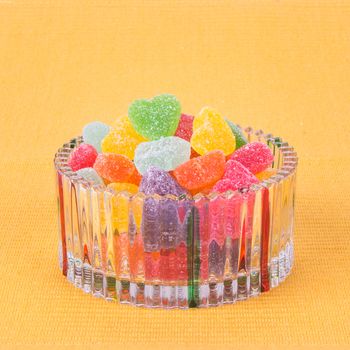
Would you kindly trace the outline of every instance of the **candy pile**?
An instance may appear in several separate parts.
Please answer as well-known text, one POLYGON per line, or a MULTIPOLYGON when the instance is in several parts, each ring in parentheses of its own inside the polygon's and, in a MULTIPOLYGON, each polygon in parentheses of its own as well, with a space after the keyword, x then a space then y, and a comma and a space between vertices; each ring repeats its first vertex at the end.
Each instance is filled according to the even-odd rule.
POLYGON ((164 94, 148 100, 144 99, 136 100, 129 107, 128 116, 120 116, 111 127, 99 122, 92 122, 83 128, 83 142, 72 153, 67 163, 73 171, 93 184, 106 185, 116 191, 126 191, 134 195, 139 191, 149 195, 155 194, 179 196, 183 194, 190 194, 232 191, 247 188, 273 175, 275 171, 270 168, 274 158, 267 144, 256 142, 249 143, 238 126, 222 117, 218 112, 206 106, 195 117, 181 113, 181 105, 174 95, 164 94))

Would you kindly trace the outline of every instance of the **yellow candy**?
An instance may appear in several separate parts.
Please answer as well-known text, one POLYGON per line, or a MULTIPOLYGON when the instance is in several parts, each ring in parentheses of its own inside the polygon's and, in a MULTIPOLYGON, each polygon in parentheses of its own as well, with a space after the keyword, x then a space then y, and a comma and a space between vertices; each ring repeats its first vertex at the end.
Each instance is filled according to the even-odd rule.
POLYGON ((144 137, 138 134, 134 129, 129 120, 128 116, 123 116, 118 118, 112 127, 110 131, 101 142, 101 148, 103 153, 114 153, 123 155, 127 156, 130 160, 134 159, 135 150, 139 143, 147 141, 144 137))
POLYGON ((201 155, 207 154, 209 152, 215 150, 222 150, 226 156, 231 154, 235 151, 236 142, 235 137, 225 120, 220 114, 210 107, 204 107, 194 119, 193 126, 193 134, 191 138, 191 145, 194 150, 201 155))
POLYGON ((130 205, 133 209, 134 205, 132 203, 136 201, 131 202, 129 196, 121 192, 125 191, 135 195, 138 191, 138 186, 130 183, 111 183, 106 187, 114 190, 115 194, 111 195, 110 199, 111 211, 111 217, 112 229, 116 232, 120 233, 124 232, 128 232, 129 218, 129 211, 130 205))
POLYGON ((269 168, 259 173, 255 174, 256 177, 261 181, 265 180, 269 178, 277 173, 277 169, 269 168))
POLYGON ((131 209, 135 222, 138 231, 140 231, 141 230, 142 218, 144 202, 143 198, 137 195, 135 196, 134 196, 131 202, 131 209))
POLYGON ((128 192, 131 194, 136 194, 138 191, 138 186, 134 184, 130 183, 111 183, 106 187, 111 188, 116 192, 116 193, 124 191, 128 192))

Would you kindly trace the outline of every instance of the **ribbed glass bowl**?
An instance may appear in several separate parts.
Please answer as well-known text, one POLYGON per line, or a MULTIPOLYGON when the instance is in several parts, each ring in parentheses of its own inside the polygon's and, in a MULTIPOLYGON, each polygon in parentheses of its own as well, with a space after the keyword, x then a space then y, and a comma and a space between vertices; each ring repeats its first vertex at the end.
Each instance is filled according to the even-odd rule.
POLYGON ((101 185, 93 185, 77 175, 67 164, 70 153, 83 141, 81 137, 74 138, 59 149, 54 160, 57 184, 59 235, 59 263, 63 274, 69 282, 86 292, 110 301, 117 301, 138 306, 170 308, 205 307, 233 303, 259 294, 279 285, 290 274, 293 263, 293 239, 294 205, 297 156, 293 148, 279 138, 248 127, 242 130, 250 142, 257 141, 267 143, 274 155, 273 167, 278 172, 273 176, 245 190, 217 194, 176 197, 172 196, 147 196, 142 193, 131 195, 126 192, 116 192, 101 185))

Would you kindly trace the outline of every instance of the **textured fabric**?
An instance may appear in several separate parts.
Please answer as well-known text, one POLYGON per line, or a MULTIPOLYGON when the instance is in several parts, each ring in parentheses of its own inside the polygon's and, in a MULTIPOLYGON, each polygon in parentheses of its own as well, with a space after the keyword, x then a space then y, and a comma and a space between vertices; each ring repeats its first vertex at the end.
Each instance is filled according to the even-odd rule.
POLYGON ((349 257, 350 253, 350 158, 349 151, 350 129, 350 3, 341 1, 140 1, 83 1, 83 7, 77 1, 51 2, 0 0, 0 279, 0 345, 34 348, 55 345, 61 349, 96 349, 102 344, 114 349, 142 349, 193 348, 242 349, 255 345, 318 347, 324 345, 349 347, 350 311, 349 257), (151 96, 162 92, 175 93, 187 113, 197 113, 203 105, 211 105, 239 124, 257 127, 283 137, 295 146, 300 158, 296 207, 295 252, 296 261, 292 275, 278 288, 248 301, 218 308, 181 311, 150 310, 111 304, 84 294, 68 283, 60 274, 57 255, 57 216, 52 159, 56 150, 63 142, 81 133, 83 124, 96 119, 111 123, 116 116, 126 113, 129 103, 136 98, 151 96))

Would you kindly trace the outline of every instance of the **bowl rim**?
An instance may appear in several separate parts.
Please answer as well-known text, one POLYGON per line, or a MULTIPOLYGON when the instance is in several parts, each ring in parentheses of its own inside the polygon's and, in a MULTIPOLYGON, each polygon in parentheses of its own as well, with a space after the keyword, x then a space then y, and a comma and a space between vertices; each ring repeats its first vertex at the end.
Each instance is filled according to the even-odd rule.
POLYGON ((56 171, 65 176, 74 184, 83 186, 87 190, 91 190, 101 194, 107 194, 113 196, 125 196, 131 198, 142 197, 143 199, 148 198, 159 199, 169 199, 178 201, 189 200, 214 199, 218 197, 229 199, 233 197, 245 195, 249 192, 257 192, 263 188, 268 188, 275 184, 277 184, 295 174, 298 163, 298 158, 297 153, 294 148, 287 142, 283 141, 281 137, 275 137, 269 133, 264 133, 261 129, 255 130, 251 127, 243 127, 236 125, 248 135, 254 135, 259 138, 263 138, 266 144, 270 143, 278 147, 282 155, 282 163, 276 174, 273 175, 269 178, 245 188, 233 191, 229 190, 225 192, 212 192, 208 194, 200 192, 194 195, 188 194, 177 196, 171 194, 161 195, 155 194, 147 195, 142 192, 132 194, 127 191, 116 191, 112 188, 102 184, 96 184, 85 179, 71 169, 68 164, 68 159, 72 151, 79 145, 84 142, 82 136, 73 137, 69 142, 63 144, 56 152, 54 158, 54 164, 56 171))

